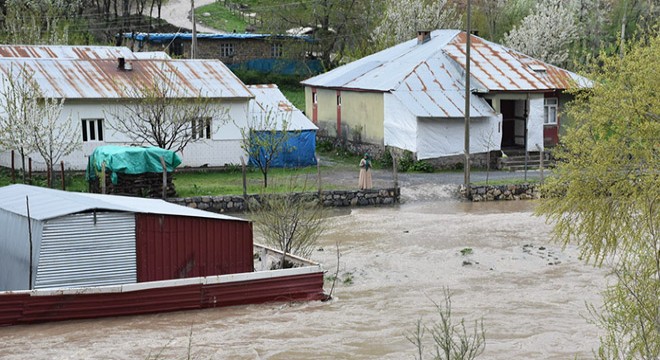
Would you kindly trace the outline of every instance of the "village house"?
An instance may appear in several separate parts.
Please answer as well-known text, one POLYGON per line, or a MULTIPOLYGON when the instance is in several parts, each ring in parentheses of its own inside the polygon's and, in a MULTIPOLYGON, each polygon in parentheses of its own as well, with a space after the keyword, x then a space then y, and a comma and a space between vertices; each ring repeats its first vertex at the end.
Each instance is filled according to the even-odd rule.
MULTIPOLYGON (((458 30, 419 31, 418 37, 303 81, 306 100, 306 112, 326 135, 381 146, 390 146, 413 152, 418 160, 427 159, 440 167, 461 162, 464 150, 465 84, 465 53, 466 33, 458 30)), ((561 109, 571 97, 563 91, 573 86, 586 87, 591 83, 581 76, 472 35, 471 40, 470 115, 470 154, 476 154, 475 160, 482 160, 486 152, 513 151, 536 151, 558 144, 561 125, 561 109)))
MULTIPOLYGON (((200 59, 218 59, 233 70, 239 69, 286 74, 314 74, 320 72, 321 68, 318 60, 304 59, 304 54, 308 53, 308 47, 311 37, 304 35, 279 35, 248 33, 197 33, 196 38, 197 45, 194 57, 200 59)), ((164 51, 173 57, 184 58, 191 58, 192 33, 125 33, 124 37, 131 48, 137 52, 142 51, 164 51)))
MULTIPOLYGON (((71 121, 78 129, 80 145, 77 150, 62 159, 68 169, 86 169, 87 158, 97 146, 110 144, 119 145, 133 145, 129 137, 114 130, 111 122, 119 120, 115 116, 126 110, 140 93, 135 86, 148 86, 158 78, 171 77, 172 93, 184 98, 207 97, 223 118, 206 119, 201 131, 190 133, 198 138, 189 144, 180 155, 183 166, 221 166, 240 163, 240 157, 246 154, 241 148, 242 136, 240 128, 248 126, 248 118, 254 115, 250 108, 253 95, 243 83, 219 60, 174 60, 162 52, 135 53, 124 47, 78 46, 22 46, 2 45, 0 49, 0 71, 5 76, 20 73, 17 69, 27 69, 40 88, 45 97, 65 100, 60 121, 71 121)), ((10 147, 0 151, 0 165, 10 167, 12 160, 10 147)), ((33 171, 45 170, 45 165, 37 154, 29 154, 33 161, 33 171)))

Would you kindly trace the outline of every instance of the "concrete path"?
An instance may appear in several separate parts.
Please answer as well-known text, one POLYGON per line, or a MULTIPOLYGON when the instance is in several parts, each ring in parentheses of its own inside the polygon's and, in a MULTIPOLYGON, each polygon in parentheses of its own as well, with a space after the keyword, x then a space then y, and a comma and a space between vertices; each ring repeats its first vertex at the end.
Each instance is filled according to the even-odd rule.
MULTIPOLYGON (((173 25, 180 27, 183 31, 188 30, 192 31, 192 23, 190 18, 191 2, 190 0, 170 0, 162 6, 161 18, 173 25)), ((225 33, 222 31, 204 26, 197 22, 196 30, 199 32, 218 33, 225 33)), ((215 0, 195 0, 194 4, 196 8, 215 2, 215 0)))

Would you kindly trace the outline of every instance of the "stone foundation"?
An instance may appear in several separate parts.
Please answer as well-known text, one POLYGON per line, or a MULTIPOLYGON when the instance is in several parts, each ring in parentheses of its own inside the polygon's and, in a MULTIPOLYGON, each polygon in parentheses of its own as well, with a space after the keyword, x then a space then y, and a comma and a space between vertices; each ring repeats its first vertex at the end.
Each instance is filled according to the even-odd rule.
MULTIPOLYGON (((399 202, 400 198, 400 188, 392 188, 388 189, 381 189, 346 191, 322 191, 320 194, 320 200, 322 205, 328 207, 339 207, 358 206, 391 205, 399 202)), ((220 213, 229 212, 231 213, 248 211, 246 204, 252 201, 259 201, 259 195, 247 195, 247 197, 237 196, 203 196, 183 198, 170 198, 168 201, 176 204, 208 211, 220 213)), ((305 193, 304 195, 314 199, 318 199, 319 193, 305 193)))
POLYGON ((479 186, 471 186, 471 194, 468 196, 465 185, 461 185, 459 191, 462 197, 474 202, 502 200, 517 200, 536 199, 540 198, 539 184, 519 184, 517 185, 501 185, 495 186, 491 185, 479 186))

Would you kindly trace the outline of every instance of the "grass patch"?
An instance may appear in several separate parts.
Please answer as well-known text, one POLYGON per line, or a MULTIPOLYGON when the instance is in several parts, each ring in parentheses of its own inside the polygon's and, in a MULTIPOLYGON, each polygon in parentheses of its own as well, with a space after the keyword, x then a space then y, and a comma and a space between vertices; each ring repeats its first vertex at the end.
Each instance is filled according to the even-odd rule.
POLYGON ((283 85, 284 86, 277 85, 286 98, 297 108, 302 111, 306 110, 305 109, 305 93, 303 88, 299 86, 295 86, 283 85))
MULTIPOLYGON (((243 195, 243 179, 240 171, 218 171, 190 172, 177 172, 174 176, 174 183, 179 197, 225 195, 243 195)), ((316 191, 316 166, 298 169, 271 169, 268 174, 268 184, 267 193, 281 193, 290 192, 292 188, 296 191, 316 191)), ((255 169, 250 169, 246 175, 247 190, 248 194, 257 194, 262 191, 263 181, 263 174, 255 169)), ((324 189, 331 189, 328 184, 323 184, 324 189)))
MULTIPOLYGON (((175 172, 173 181, 179 197, 233 195, 243 195, 243 180, 241 171, 233 169, 229 171, 181 171, 175 172)), ((271 169, 268 174, 268 185, 267 192, 272 193, 284 193, 292 191, 317 191, 317 170, 315 166, 296 169, 271 169)), ((65 177, 66 190, 76 192, 88 192, 88 186, 84 174, 79 172, 66 172, 65 177)), ((249 169, 246 175, 247 191, 250 195, 262 192, 263 180, 263 175, 258 169, 249 169)), ((12 184, 10 170, 0 167, 0 187, 12 184)), ((46 187, 47 183, 44 175, 33 175, 32 184, 38 186, 46 187)), ((323 190, 340 190, 339 186, 323 183, 323 190)), ((61 181, 58 176, 54 181, 53 188, 61 190, 61 181)), ((16 173, 16 183, 21 183, 20 174, 16 173)), ((324 167, 322 171, 332 171, 333 167, 324 167)))
POLYGON ((195 8, 195 17, 198 22, 208 27, 229 32, 235 31, 238 33, 243 33, 248 25, 248 23, 239 15, 234 14, 220 2, 215 2, 208 5, 195 8), (210 14, 210 16, 203 16, 204 12, 210 14))

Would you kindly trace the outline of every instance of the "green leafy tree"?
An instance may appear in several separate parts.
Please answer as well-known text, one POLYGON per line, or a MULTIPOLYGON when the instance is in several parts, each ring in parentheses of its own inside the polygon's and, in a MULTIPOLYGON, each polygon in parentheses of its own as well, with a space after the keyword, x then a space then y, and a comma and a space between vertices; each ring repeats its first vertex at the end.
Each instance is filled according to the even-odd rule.
POLYGON ((348 53, 355 53, 358 48, 366 46, 364 40, 370 38, 371 31, 379 22, 382 9, 382 0, 337 0, 295 1, 287 0, 279 3, 259 6, 255 6, 251 9, 260 14, 263 20, 264 31, 276 34, 296 34, 309 33, 315 40, 306 45, 306 51, 301 51, 302 54, 318 58, 326 69, 331 69, 341 63, 344 56, 348 53))
POLYGON ((564 243, 575 242, 579 247, 583 258, 598 265, 606 264, 611 268, 615 282, 604 291, 604 307, 590 308, 605 331, 598 354, 601 359, 660 359, 660 180, 660 92, 660 35, 656 35, 634 44, 622 59, 617 55, 601 57, 602 67, 590 76, 596 83, 591 91, 575 92, 576 98, 567 114, 574 120, 574 127, 562 138, 562 146, 556 154, 559 160, 553 177, 549 179, 544 188, 544 198, 537 212, 548 217, 548 221, 554 224, 554 235, 564 243))
POLYGON ((2 16, 0 20, 2 31, 0 38, 4 43, 15 44, 55 44, 60 45, 78 43, 86 43, 90 40, 88 34, 82 29, 86 29, 87 25, 79 15, 84 10, 84 2, 80 0, 6 0, 2 9, 2 16))

